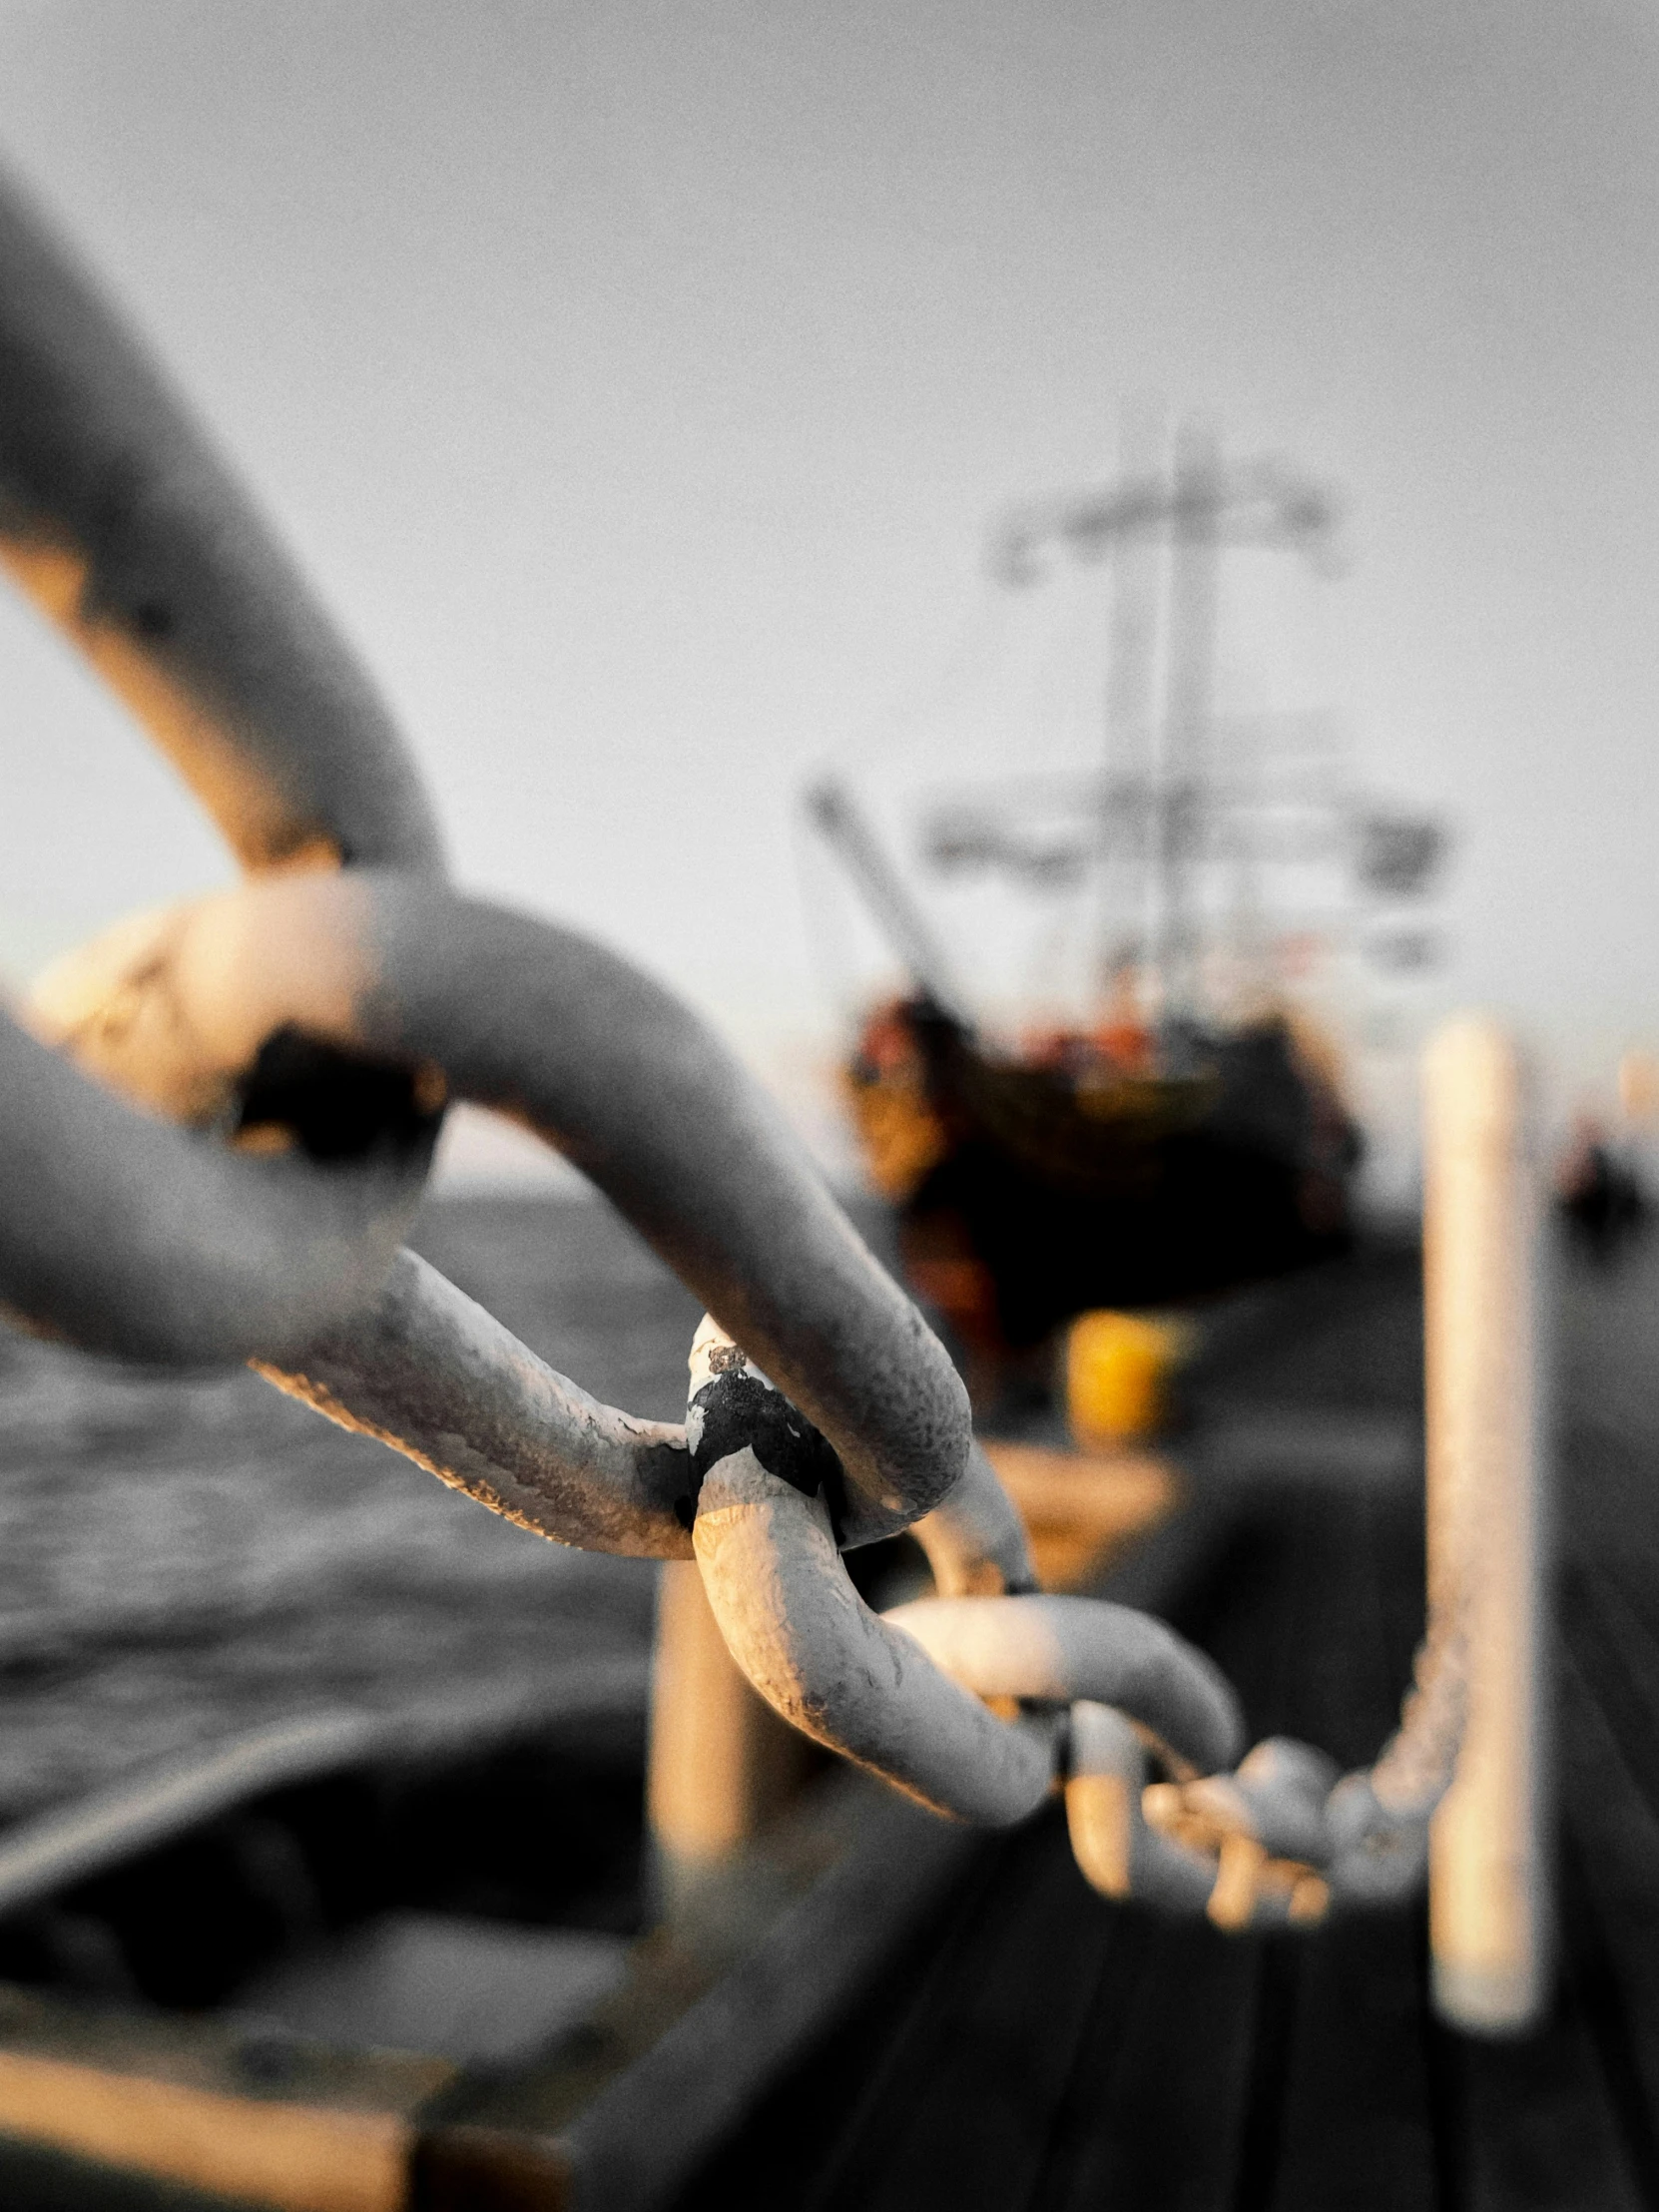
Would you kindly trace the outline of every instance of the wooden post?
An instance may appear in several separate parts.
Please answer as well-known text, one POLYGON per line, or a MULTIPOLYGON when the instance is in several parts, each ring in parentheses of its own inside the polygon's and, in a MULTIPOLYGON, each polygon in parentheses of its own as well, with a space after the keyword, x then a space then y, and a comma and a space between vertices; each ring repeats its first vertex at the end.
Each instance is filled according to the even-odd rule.
POLYGON ((1527 1139, 1525 1086, 1516 1049, 1497 1024, 1468 1018, 1448 1025, 1430 1042, 1424 1065, 1424 1222, 1428 1586, 1437 1619, 1462 1625, 1467 1681, 1466 1719, 1454 1779, 1432 1821, 1428 1851, 1433 2002, 1450 2025, 1481 2033, 1517 2032, 1536 2016, 1546 1996, 1544 1872, 1540 1831, 1543 1620, 1540 1583, 1541 1451, 1538 1331, 1539 1195, 1527 1139))
POLYGON ((659 1913, 672 1921, 693 1907, 703 1885, 776 1816, 795 1789, 811 1756, 809 1744, 767 1707, 731 1659, 704 1594, 698 1565, 691 1561, 669 1561, 660 1572, 647 1797, 659 1913))

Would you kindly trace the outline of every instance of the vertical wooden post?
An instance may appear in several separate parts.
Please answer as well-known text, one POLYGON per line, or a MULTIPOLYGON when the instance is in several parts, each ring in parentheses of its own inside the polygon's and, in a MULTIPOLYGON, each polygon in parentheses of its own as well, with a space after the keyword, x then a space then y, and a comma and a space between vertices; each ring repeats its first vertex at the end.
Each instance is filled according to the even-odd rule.
POLYGON ((748 1683, 730 1656, 706 1599, 695 1561, 666 1561, 659 1582, 647 1798, 658 1909, 670 1921, 693 1907, 704 1883, 776 1816, 797 1784, 810 1754, 808 1744, 775 1715, 748 1683))
POLYGON ((1457 2027, 1490 2034, 1517 2031, 1536 2015, 1545 1998, 1545 1889, 1540 1830, 1543 1625, 1540 1588, 1539 1192, 1527 1140, 1525 1087, 1516 1048, 1494 1023, 1466 1018, 1444 1027, 1430 1043, 1424 1066, 1424 1226, 1429 1595, 1439 1619, 1462 1624, 1466 1652, 1467 1712, 1454 1778, 1429 1830, 1429 1891, 1433 1996, 1440 2015, 1457 2027))

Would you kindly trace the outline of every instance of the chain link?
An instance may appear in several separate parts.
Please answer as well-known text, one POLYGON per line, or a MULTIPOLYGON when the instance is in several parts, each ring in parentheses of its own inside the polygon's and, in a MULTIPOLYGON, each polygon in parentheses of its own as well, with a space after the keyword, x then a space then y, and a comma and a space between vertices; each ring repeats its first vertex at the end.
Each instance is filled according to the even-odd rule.
POLYGON ((1425 1823, 1449 1776, 1461 1728, 1464 1639, 1437 1604, 1400 1730, 1370 1774, 1341 1779, 1321 1753, 1276 1740, 1244 1757, 1237 1700, 1211 1664, 1156 1619, 1098 1600, 1039 1595, 1018 1516, 974 1444, 962 1384, 919 1314, 869 1256, 769 1102, 686 1008, 600 944, 450 890, 420 780, 352 658, 156 372, 64 256, 17 204, 0 204, 0 561, 172 757, 240 857, 243 888, 124 923, 47 973, 16 1021, 0 1015, 0 1099, 12 1171, 0 1220, 0 1298, 27 1322, 96 1351, 173 1364, 242 1360, 330 1418, 375 1435, 488 1507, 559 1542, 644 1556, 695 1557, 723 1636, 750 1682, 793 1725, 947 1815, 996 1825, 1020 1821, 1060 1788, 1078 1863, 1096 1889, 1235 1926, 1316 1922, 1331 1904, 1398 1895, 1420 1881, 1425 1823), (460 1097, 515 1116, 576 1162, 705 1303, 685 1427, 633 1419, 558 1376, 403 1244, 446 1103, 460 1097), (856 1595, 841 1552, 908 1526, 926 1548, 938 1593, 878 1617, 856 1595))

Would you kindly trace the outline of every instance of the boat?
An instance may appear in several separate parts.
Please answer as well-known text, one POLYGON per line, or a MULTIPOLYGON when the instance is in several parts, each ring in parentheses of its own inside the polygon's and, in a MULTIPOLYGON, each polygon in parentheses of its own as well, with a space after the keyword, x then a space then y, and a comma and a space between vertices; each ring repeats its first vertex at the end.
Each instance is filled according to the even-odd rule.
POLYGON ((1289 970, 1362 915, 1372 955, 1396 969, 1427 964, 1433 942, 1410 918, 1443 861, 1445 831, 1428 814, 1383 805, 1351 788, 1329 718, 1279 731, 1258 716, 1246 744, 1214 703, 1225 554, 1254 548, 1331 573, 1338 503, 1328 490, 1276 461, 1228 463, 1203 431, 1185 429, 1168 460, 1138 464, 1110 487, 1041 503, 1007 517, 993 534, 992 569, 1012 588, 1039 581, 1053 561, 1112 566, 1104 760, 1071 776, 1014 773, 934 802, 921 825, 920 862, 935 880, 992 875, 1033 899, 1070 899, 1093 933, 1084 1005, 1068 1017, 1000 1027, 847 782, 825 780, 809 794, 809 817, 839 858, 905 973, 904 987, 866 1012, 844 1071, 845 1092, 867 1176, 895 1209, 908 1280, 948 1326, 985 1400, 1076 1316, 1095 1309, 1173 1309, 1339 1255, 1353 1238, 1363 1140, 1338 1049, 1299 994, 1289 970), (1328 889, 1313 932, 1272 908, 1276 878, 1323 869, 1328 889))

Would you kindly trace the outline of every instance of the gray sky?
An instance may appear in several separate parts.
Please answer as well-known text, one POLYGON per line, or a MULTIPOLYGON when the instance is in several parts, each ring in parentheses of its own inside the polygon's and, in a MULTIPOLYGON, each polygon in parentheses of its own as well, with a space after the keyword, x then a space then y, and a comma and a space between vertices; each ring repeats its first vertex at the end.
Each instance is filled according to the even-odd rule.
MULTIPOLYGON (((790 818, 811 767, 868 750, 954 650, 975 605, 985 517, 1010 498, 1108 474, 1125 393, 1206 409, 1236 449, 1277 448, 1348 488, 1352 572, 1333 605, 1338 697, 1366 772, 1381 788, 1447 806, 1461 824, 1452 993, 1507 1005, 1580 1059, 1627 1035, 1659 1041, 1659 34, 1645 5, 1329 0, 844 0, 842 5, 498 5, 486 0, 0 0, 0 149, 127 302, 310 569, 400 714, 436 790, 464 881, 603 933, 694 997, 757 1053, 830 1020, 802 917, 790 818)), ((176 895, 225 872, 191 806, 25 612, 0 603, 0 961, 20 969, 127 906, 176 895)))

